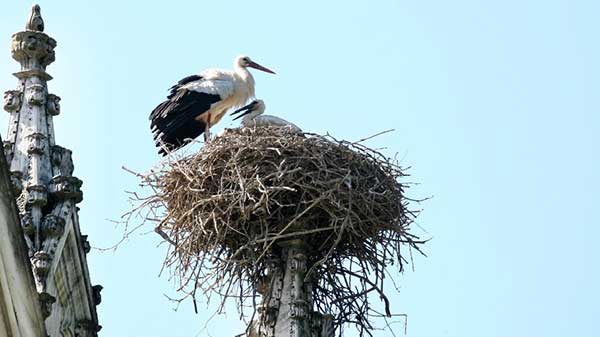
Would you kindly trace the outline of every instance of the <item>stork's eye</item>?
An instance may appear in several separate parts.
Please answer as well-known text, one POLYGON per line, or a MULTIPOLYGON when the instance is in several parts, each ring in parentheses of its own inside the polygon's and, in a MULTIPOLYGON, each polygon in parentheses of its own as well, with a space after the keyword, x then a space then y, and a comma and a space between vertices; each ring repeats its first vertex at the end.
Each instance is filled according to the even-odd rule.
POLYGON ((249 62, 250 61, 249 58, 245 57, 247 58, 243 58, 244 63, 245 62, 249 62))

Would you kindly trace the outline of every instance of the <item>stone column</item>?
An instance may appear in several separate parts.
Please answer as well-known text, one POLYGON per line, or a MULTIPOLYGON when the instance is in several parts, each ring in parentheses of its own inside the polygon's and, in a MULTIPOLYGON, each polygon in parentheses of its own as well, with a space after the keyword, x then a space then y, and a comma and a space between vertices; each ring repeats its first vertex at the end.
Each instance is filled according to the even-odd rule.
POLYGON ((251 330, 252 337, 334 337, 333 322, 331 315, 324 315, 313 310, 312 281, 306 278, 307 268, 307 251, 308 247, 303 240, 289 240, 278 243, 282 249, 281 256, 273 257, 268 276, 264 284, 260 284, 257 290, 262 296, 262 302, 258 309, 259 319, 254 322, 255 326, 251 330))

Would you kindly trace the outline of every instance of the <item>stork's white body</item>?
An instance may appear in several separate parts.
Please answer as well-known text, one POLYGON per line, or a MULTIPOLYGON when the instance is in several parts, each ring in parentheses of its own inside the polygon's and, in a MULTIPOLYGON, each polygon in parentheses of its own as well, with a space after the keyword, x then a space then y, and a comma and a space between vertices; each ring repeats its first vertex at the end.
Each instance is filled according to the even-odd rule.
POLYGON ((254 126, 269 126, 286 127, 296 132, 303 132, 300 128, 294 124, 282 118, 276 116, 270 115, 260 115, 255 117, 245 116, 242 120, 241 125, 245 127, 254 126))
POLYGON ((221 96, 221 100, 212 104, 209 110, 197 117, 212 125, 218 123, 229 109, 235 109, 241 107, 251 98, 255 97, 255 82, 252 75, 247 68, 239 66, 236 62, 235 71, 231 71, 216 69, 209 69, 204 71, 199 74, 202 78, 181 87, 191 91, 221 96))

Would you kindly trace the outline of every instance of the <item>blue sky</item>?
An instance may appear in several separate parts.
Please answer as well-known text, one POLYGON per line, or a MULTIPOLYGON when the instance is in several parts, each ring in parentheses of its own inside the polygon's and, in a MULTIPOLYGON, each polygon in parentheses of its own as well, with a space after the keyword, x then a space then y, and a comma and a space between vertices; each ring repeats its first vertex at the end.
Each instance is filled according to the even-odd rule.
MULTIPOLYGON (((158 161, 148 126, 147 114, 163 99, 167 88, 180 78, 209 67, 231 68, 233 58, 242 52, 278 72, 276 76, 255 72, 258 96, 267 102, 267 110, 313 132, 329 132, 338 138, 356 140, 393 127, 396 132, 373 139, 367 144, 401 156, 403 165, 410 166, 410 181, 421 183, 410 190, 411 197, 435 196, 424 204, 416 233, 433 238, 426 248, 428 258, 416 257, 415 270, 399 275, 401 293, 392 297, 393 310, 408 314, 408 336, 597 336, 600 293, 600 250, 594 240, 600 235, 598 210, 600 121, 600 48, 598 42, 600 2, 594 1, 400 1, 179 1, 151 2, 101 1, 40 1, 47 32, 58 41, 57 60, 47 71, 56 78, 49 83, 50 91, 61 96, 62 114, 55 119, 57 143, 74 150, 75 174, 84 181, 84 201, 79 205, 82 230, 96 247, 108 247, 119 239, 122 229, 109 222, 128 210, 126 190, 136 190, 137 180, 122 170, 121 166, 145 172, 158 161)), ((134 236, 113 253, 94 250, 88 255, 92 281, 104 285, 103 300, 98 309, 103 336, 233 336, 244 329, 235 312, 214 319, 203 331, 207 310, 195 315, 191 303, 184 302, 177 312, 164 295, 175 296, 173 285, 166 276, 158 277, 164 252, 156 234, 134 236)), ((23 28, 33 1, 4 1, 0 13, 0 83, 2 90, 14 89, 17 80, 10 75, 19 69, 9 52, 11 34, 23 28)), ((228 116, 214 130, 236 125, 228 116)), ((6 125, 7 115, 2 115, 0 123, 6 125)), ((390 336, 382 330, 375 336, 390 336)))

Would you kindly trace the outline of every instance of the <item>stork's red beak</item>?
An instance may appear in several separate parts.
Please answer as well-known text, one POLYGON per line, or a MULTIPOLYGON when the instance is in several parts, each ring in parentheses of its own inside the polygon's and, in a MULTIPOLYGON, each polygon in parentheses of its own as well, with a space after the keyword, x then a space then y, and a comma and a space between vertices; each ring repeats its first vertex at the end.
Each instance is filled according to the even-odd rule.
POLYGON ((248 65, 248 67, 251 67, 268 73, 275 74, 276 74, 275 72, 255 62, 251 61, 248 65))

